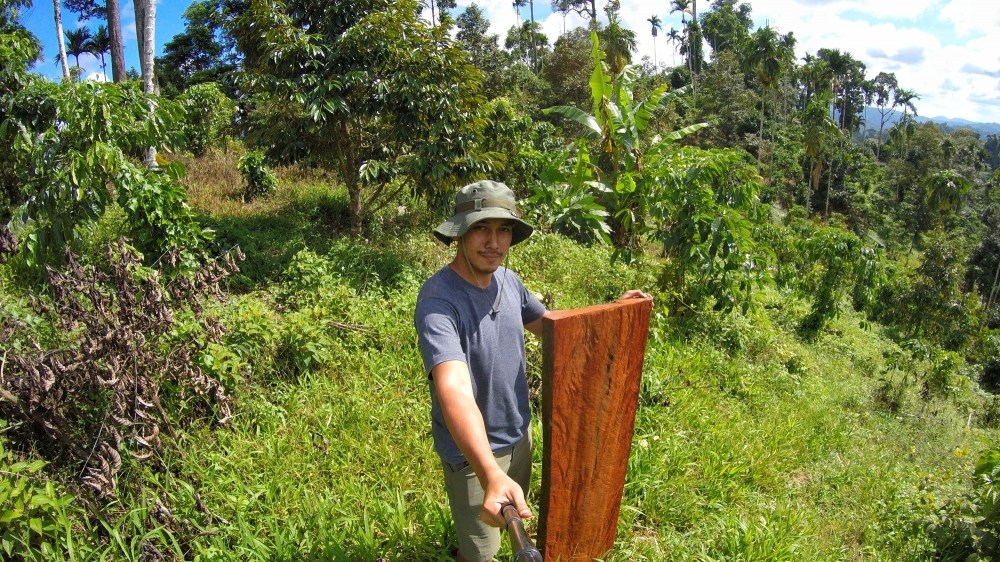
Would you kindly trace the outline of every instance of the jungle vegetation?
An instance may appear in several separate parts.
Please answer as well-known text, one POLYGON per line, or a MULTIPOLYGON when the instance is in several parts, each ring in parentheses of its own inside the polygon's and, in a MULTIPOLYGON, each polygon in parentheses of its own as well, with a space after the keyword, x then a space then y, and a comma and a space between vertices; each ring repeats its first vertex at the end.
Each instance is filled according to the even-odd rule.
MULTIPOLYGON (((60 83, 37 74, 41 46, 20 22, 32 0, 0 2, 0 282, 0 557, 11 560, 436 560, 449 558, 454 534, 428 431, 429 397, 411 325, 419 284, 450 258, 429 230, 449 212, 455 188, 483 177, 505 182, 516 192, 537 234, 513 251, 509 263, 551 309, 607 302, 632 286, 652 292, 656 300, 615 550, 607 560, 988 560, 1000 550, 1000 138, 918 121, 919 91, 834 44, 797 61, 794 34, 753 27, 751 4, 716 0, 698 10, 679 0, 640 31, 622 26, 619 2, 553 2, 553 10, 588 14, 591 25, 548 38, 533 19, 533 5, 501 44, 476 4, 459 11, 453 1, 194 0, 185 13, 186 26, 154 61, 155 2, 134 2, 145 23, 141 72, 122 69, 118 2, 65 1, 61 9, 92 19, 96 32, 66 34, 60 83), (659 36, 680 46, 681 60, 633 60, 636 33, 657 32, 676 18, 680 27, 659 36), (111 57, 111 82, 83 81, 64 57, 111 57)), ((528 343, 533 408, 540 412, 541 342, 528 343)), ((538 498, 541 448, 531 492, 538 498)))

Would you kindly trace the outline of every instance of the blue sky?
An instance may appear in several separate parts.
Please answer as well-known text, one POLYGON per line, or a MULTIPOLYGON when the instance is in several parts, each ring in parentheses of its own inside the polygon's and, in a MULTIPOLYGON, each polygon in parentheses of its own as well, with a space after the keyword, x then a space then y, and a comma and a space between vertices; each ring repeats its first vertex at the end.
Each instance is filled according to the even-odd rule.
MULTIPOLYGON (((51 0, 34 0, 33 7, 26 11, 22 20, 25 25, 42 42, 44 61, 36 65, 34 70, 44 75, 58 80, 61 76, 55 30, 53 6, 51 0)), ((183 13, 192 0, 158 0, 157 7, 155 36, 158 55, 162 53, 163 45, 184 28, 183 13)), ((125 67, 139 69, 139 62, 133 5, 131 1, 123 1, 121 5, 121 15, 124 39, 125 67)), ((73 30, 83 26, 96 30, 99 22, 92 20, 85 23, 80 22, 77 15, 63 8, 62 13, 63 30, 73 30)), ((101 74, 100 60, 86 54, 79 58, 83 76, 94 77, 101 74)), ((110 58, 106 56, 107 71, 109 78, 111 73, 110 58)), ((70 66, 75 66, 74 57, 69 57, 70 66)))
MULTIPOLYGON (((982 122, 1000 122, 1000 2, 996 0, 754 0, 750 2, 756 26, 770 25, 781 33, 794 32, 798 59, 823 47, 845 50, 866 64, 869 78, 881 71, 895 72, 901 86, 918 92, 916 106, 921 116, 959 118, 982 122)), ((669 0, 621 0, 621 17, 626 26, 636 31, 640 49, 635 60, 646 56, 662 65, 680 64, 681 58, 664 36, 671 27, 681 28, 679 13, 669 14, 669 0), (657 14, 664 24, 654 44, 647 19, 657 14)), ((36 70, 57 79, 59 75, 51 1, 37 0, 24 21, 44 44, 46 60, 36 70)), ((158 48, 183 29, 182 13, 191 0, 170 0, 158 2, 156 36, 158 48)), ((527 7, 517 16, 510 0, 477 0, 502 42, 506 32, 517 21, 529 18, 527 7)), ((583 19, 574 14, 567 17, 551 12, 549 0, 535 2, 535 17, 552 42, 566 29, 585 24, 583 19)), ((126 42, 126 66, 138 68, 132 2, 122 2, 122 17, 126 42)), ((100 62, 86 56, 80 58, 85 76, 100 74, 100 62)), ((79 26, 74 14, 64 11, 64 27, 71 30, 79 26)), ((700 12, 709 7, 710 0, 698 0, 700 12)), ((458 0, 459 12, 472 0, 458 0)), ((606 3, 598 0, 599 8, 606 3)))

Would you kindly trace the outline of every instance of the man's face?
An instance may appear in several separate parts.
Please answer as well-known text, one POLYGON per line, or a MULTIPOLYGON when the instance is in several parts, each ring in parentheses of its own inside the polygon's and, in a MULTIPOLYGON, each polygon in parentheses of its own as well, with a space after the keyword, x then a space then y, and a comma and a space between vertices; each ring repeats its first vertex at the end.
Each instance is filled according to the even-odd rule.
POLYGON ((502 264, 511 244, 514 221, 502 219, 486 219, 472 224, 463 236, 459 248, 459 252, 464 252, 475 274, 491 274, 502 264))

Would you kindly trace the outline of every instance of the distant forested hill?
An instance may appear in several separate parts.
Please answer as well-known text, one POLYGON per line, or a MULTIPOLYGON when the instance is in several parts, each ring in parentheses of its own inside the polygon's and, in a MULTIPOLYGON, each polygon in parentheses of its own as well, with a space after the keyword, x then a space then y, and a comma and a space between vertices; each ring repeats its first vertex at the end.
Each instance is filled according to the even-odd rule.
MULTIPOLYGON (((914 118, 918 123, 933 122, 942 126, 945 132, 964 127, 972 129, 978 132, 982 138, 992 134, 1000 134, 1000 123, 981 123, 959 118, 953 118, 938 116, 928 117, 919 115, 914 118)), ((880 117, 879 111, 875 108, 867 107, 864 112, 864 116, 867 128, 877 130, 880 117)), ((885 126, 890 127, 902 118, 902 112, 894 111, 887 115, 888 119, 885 126)))

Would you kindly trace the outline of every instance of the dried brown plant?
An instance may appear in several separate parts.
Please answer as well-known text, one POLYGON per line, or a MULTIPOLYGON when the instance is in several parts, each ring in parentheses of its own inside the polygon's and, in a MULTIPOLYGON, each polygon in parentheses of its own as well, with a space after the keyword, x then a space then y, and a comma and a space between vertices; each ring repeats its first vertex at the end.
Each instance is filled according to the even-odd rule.
POLYGON ((17 243, 8 225, 0 225, 0 265, 6 262, 8 256, 14 255, 17 251, 17 243))
MULTIPOLYGON (((59 269, 47 268, 52 291, 52 300, 33 299, 32 308, 52 321, 68 342, 59 349, 46 349, 29 333, 30 350, 8 350, 0 368, 0 417, 18 423, 19 435, 61 466, 76 468, 83 483, 104 498, 117 493, 117 479, 124 457, 146 462, 163 448, 163 434, 174 435, 178 421, 172 420, 163 399, 170 396, 212 417, 215 423, 224 423, 231 415, 232 401, 220 382, 199 369, 196 359, 205 343, 221 341, 221 323, 204 314, 202 300, 209 295, 222 298, 220 282, 236 271, 243 256, 238 247, 220 260, 207 263, 192 275, 179 275, 164 284, 163 268, 142 268, 139 254, 123 239, 108 246, 110 271, 82 265, 76 256, 67 249, 65 266, 59 269), (206 337, 179 341, 171 336, 177 313, 188 309, 202 328, 206 337)), ((20 328, 7 319, 0 326, 0 338, 6 338, 20 328)), ((159 263, 176 266, 179 254, 166 254, 159 263)))

